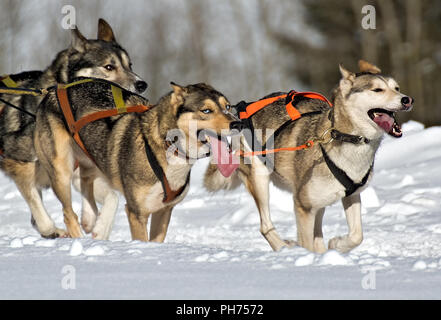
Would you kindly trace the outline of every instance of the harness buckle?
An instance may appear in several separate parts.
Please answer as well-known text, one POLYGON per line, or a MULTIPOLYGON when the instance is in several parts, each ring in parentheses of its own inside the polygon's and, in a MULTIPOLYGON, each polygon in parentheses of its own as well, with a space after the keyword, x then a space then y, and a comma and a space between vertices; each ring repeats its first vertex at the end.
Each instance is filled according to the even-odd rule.
POLYGON ((322 144, 327 144, 331 143, 334 139, 332 136, 332 130, 336 129, 333 127, 332 127, 328 129, 324 131, 324 132, 320 137, 320 138, 315 140, 315 142, 322 144))

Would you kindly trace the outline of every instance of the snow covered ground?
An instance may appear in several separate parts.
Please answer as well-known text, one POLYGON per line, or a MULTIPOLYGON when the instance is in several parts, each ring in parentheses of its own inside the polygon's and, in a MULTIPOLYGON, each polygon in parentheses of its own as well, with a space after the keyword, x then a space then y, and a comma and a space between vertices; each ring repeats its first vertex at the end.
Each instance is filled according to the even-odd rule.
MULTIPOLYGON (((0 175, 0 299, 26 298, 37 299, 141 298, 148 299, 302 299, 315 298, 338 299, 342 298, 363 299, 401 298, 441 299, 441 126, 425 129, 418 123, 410 122, 403 126, 405 133, 402 139, 385 138, 377 157, 374 178, 370 187, 363 194, 364 241, 360 246, 346 255, 331 251, 323 255, 316 255, 298 247, 274 253, 259 232, 259 219, 253 200, 242 187, 238 191, 209 194, 202 188, 202 177, 207 161, 199 161, 192 172, 191 189, 186 199, 175 208, 166 242, 159 244, 131 241, 128 223, 123 209, 124 199, 120 198, 120 204, 110 241, 93 241, 90 236, 79 240, 67 239, 45 240, 31 227, 29 210, 12 182, 0 175)), ((282 237, 296 239, 296 230, 291 196, 287 193, 271 187, 271 204, 273 220, 282 237)), ((347 232, 342 205, 336 204, 327 209, 324 220, 325 241, 347 232)), ((63 226, 60 205, 51 191, 45 191, 44 198, 47 208, 59 226, 63 226)), ((79 213, 80 199, 76 193, 74 207, 79 213)))

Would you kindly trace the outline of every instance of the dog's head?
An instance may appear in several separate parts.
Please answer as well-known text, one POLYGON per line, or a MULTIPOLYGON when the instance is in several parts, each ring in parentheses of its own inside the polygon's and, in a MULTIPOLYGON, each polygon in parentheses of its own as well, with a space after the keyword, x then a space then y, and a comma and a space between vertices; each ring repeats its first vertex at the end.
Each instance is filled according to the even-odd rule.
POLYGON ((99 19, 98 26, 98 40, 89 40, 85 38, 77 28, 72 30, 72 40, 67 63, 67 69, 65 73, 68 79, 62 79, 62 82, 71 82, 74 78, 81 77, 91 77, 105 79, 116 83, 127 90, 138 93, 144 92, 147 88, 147 83, 132 71, 132 64, 128 53, 116 41, 113 31, 108 23, 104 19, 99 19))
POLYGON ((360 127, 367 136, 374 137, 380 136, 385 132, 394 137, 402 137, 401 127, 396 120, 395 113, 399 111, 410 111, 413 105, 414 99, 400 92, 400 88, 397 82, 391 77, 382 75, 379 68, 365 61, 359 61, 360 73, 354 73, 347 70, 340 64, 340 71, 342 76, 337 91, 336 108, 343 108, 348 115, 355 126, 360 127), (337 103, 338 99, 342 103, 337 103))
MULTIPOLYGON (((242 127, 241 123, 231 112, 231 107, 229 102, 225 96, 210 86, 202 83, 184 87, 171 82, 173 90, 170 96, 170 102, 177 125, 180 131, 184 133, 189 146, 197 146, 197 152, 198 156, 206 154, 211 149, 220 150, 219 154, 223 156, 232 154, 231 146, 229 142, 231 135, 238 133, 242 127)), ((185 150, 189 151, 188 146, 185 150)))

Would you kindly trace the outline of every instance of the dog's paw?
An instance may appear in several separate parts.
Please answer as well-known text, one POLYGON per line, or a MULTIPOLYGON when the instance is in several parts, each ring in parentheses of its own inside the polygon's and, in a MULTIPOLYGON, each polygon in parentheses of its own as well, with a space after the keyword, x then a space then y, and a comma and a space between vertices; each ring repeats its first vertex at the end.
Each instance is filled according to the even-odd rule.
POLYGON ((338 243, 341 239, 343 237, 336 237, 329 240, 328 247, 331 250, 335 250, 339 251, 338 248, 338 243))
POLYGON ((80 225, 78 223, 75 225, 68 225, 68 231, 69 237, 74 238, 81 238, 83 237, 83 233, 82 233, 80 225))
POLYGON ((94 224, 89 221, 83 221, 82 219, 81 224, 81 226, 85 233, 88 234, 92 232, 94 225, 94 224))
POLYGON ((284 239, 283 241, 285 242, 288 248, 291 248, 299 245, 298 244, 296 241, 289 239, 284 239))
POLYGON ((357 246, 362 242, 362 238, 360 239, 352 239, 347 235, 345 236, 339 236, 331 239, 328 244, 328 248, 331 249, 335 250, 342 253, 345 253, 351 250, 357 246))
POLYGON ((111 230, 111 226, 112 225, 108 226, 98 222, 100 222, 98 219, 98 221, 93 229, 92 234, 92 238, 96 240, 108 240, 110 235, 111 230))
POLYGON ((65 238, 69 236, 67 232, 68 231, 66 231, 62 229, 55 228, 55 229, 52 233, 45 235, 42 234, 41 236, 44 238, 48 239, 65 238))
POLYGON ((92 232, 95 226, 96 222, 96 216, 94 215, 85 214, 83 211, 81 218, 81 226, 85 233, 88 234, 92 232))
POLYGON ((92 238, 95 240, 108 240, 108 235, 106 233, 99 230, 95 230, 97 228, 95 228, 93 232, 92 233, 92 238))

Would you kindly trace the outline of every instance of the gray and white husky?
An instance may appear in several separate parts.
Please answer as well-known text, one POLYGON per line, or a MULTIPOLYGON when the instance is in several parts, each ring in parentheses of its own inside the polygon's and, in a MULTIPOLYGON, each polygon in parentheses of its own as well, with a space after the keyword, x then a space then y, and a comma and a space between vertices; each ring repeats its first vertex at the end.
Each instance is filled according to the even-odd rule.
MULTIPOLYGON (((108 23, 104 19, 99 19, 98 26, 98 40, 87 40, 77 28, 72 31, 72 41, 70 47, 58 53, 56 57, 48 68, 41 72, 34 72, 22 73, 21 76, 11 75, 10 77, 19 87, 32 88, 47 88, 60 83, 68 83, 79 77, 92 77, 105 79, 116 83, 128 90, 140 93, 146 90, 147 84, 137 75, 133 72, 129 55, 116 41, 113 31, 108 23)), ((33 138, 35 126, 35 119, 15 109, 6 107, 3 103, 0 103, 0 149, 2 153, 0 160, 0 168, 8 176, 12 178, 26 201, 32 213, 32 223, 43 237, 51 238, 69 235, 64 230, 57 228, 45 209, 41 197, 41 190, 49 186, 49 178, 37 159, 33 143, 33 138)), ((108 237, 109 229, 108 223, 95 225, 95 218, 91 208, 85 207, 83 211, 83 228, 88 232, 95 228, 94 233, 97 238, 104 239, 108 237)), ((22 108, 31 113, 35 114, 43 96, 21 96, 1 95, 1 98, 22 108)), ((114 207, 118 197, 109 194, 110 190, 95 188, 98 192, 97 197, 102 199, 113 198, 113 204, 106 203, 114 207)))
MULTIPOLYGON (((279 152, 274 154, 273 171, 269 170, 257 156, 252 157, 252 164, 246 164, 242 161, 237 171, 229 178, 223 177, 214 165, 210 165, 205 176, 205 187, 211 191, 237 186, 237 178, 240 178, 254 199, 260 214, 260 231, 274 250, 279 250, 283 247, 296 244, 314 252, 322 253, 328 250, 323 240, 322 221, 326 207, 339 200, 343 203, 349 230, 348 234, 336 237, 329 241, 328 248, 346 252, 360 244, 363 238, 361 216, 361 205, 360 192, 367 186, 372 174, 375 154, 385 133, 397 138, 402 136, 401 128, 395 118, 395 113, 399 111, 410 111, 413 104, 412 98, 400 92, 399 84, 391 77, 381 74, 380 68, 361 60, 359 64, 361 72, 356 74, 340 66, 341 79, 335 91, 334 106, 330 107, 323 101, 316 99, 302 99, 295 105, 301 114, 316 111, 314 115, 300 118, 286 126, 274 139, 274 148, 282 148, 299 146, 309 140, 316 141, 310 149, 293 152, 279 152), (283 240, 277 232, 270 218, 269 197, 269 180, 293 193, 298 238, 296 242, 283 240)), ((254 129, 271 129, 276 130, 290 119, 286 111, 284 98, 273 103, 251 117, 254 129)), ((242 149, 250 151, 248 143, 242 137, 242 149)))

